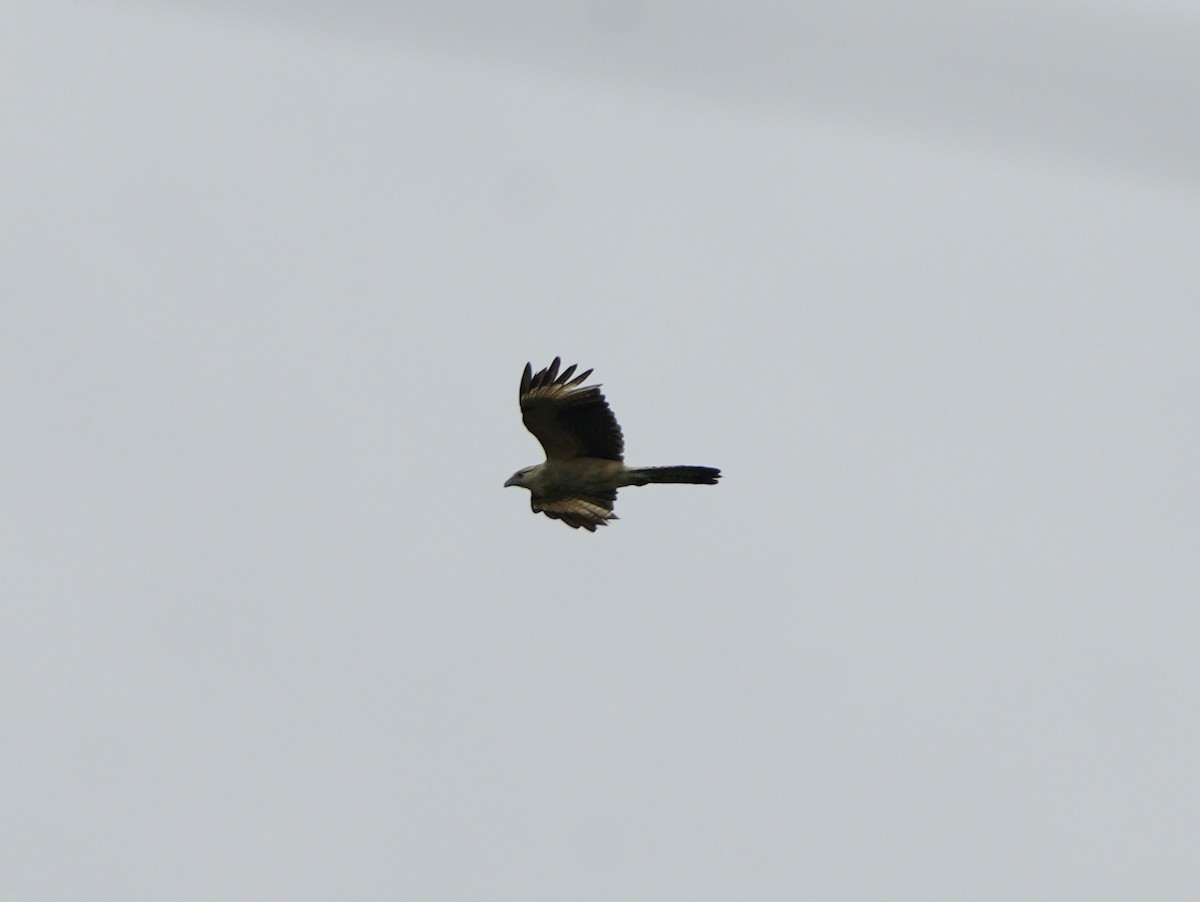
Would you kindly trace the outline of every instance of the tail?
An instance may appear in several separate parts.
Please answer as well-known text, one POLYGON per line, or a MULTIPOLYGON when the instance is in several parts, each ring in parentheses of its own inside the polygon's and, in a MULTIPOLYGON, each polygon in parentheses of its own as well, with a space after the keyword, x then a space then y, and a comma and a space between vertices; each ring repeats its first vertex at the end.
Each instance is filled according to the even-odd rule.
POLYGON ((637 485, 652 483, 716 484, 721 475, 719 468, 683 465, 679 466, 654 467, 637 469, 632 472, 638 479, 637 485))

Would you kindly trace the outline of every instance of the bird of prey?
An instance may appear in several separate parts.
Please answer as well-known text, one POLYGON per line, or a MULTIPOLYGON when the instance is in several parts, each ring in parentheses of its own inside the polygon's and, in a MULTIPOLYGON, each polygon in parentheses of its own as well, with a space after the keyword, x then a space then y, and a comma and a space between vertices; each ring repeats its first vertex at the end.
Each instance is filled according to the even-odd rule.
POLYGON ((592 369, 573 377, 577 367, 573 364, 559 374, 561 359, 556 357, 550 366, 535 373, 527 362, 520 382, 519 401, 524 424, 543 446, 546 462, 518 470, 504 484, 530 490, 532 511, 562 521, 572 528, 583 528, 591 532, 617 516, 612 512, 618 488, 658 483, 715 484, 721 475, 719 469, 700 466, 678 466, 631 468, 623 463, 623 434, 598 385, 582 386, 592 369))

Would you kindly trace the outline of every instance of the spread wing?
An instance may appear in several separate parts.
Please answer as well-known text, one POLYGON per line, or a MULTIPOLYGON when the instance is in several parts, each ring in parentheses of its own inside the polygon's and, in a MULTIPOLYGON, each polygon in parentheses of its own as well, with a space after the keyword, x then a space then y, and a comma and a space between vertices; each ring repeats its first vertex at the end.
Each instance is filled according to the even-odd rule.
POLYGON ((582 528, 594 533, 597 526, 606 526, 608 520, 618 518, 612 511, 616 498, 616 489, 607 491, 587 494, 559 495, 531 495, 531 509, 536 513, 540 512, 553 519, 561 520, 572 528, 582 528))
POLYGON ((586 386, 580 384, 592 373, 590 369, 573 378, 577 365, 572 365, 559 374, 560 358, 556 357, 550 366, 534 374, 530 364, 526 365, 520 384, 519 400, 525 426, 540 442, 548 459, 564 460, 582 456, 622 461, 624 436, 598 385, 586 386))

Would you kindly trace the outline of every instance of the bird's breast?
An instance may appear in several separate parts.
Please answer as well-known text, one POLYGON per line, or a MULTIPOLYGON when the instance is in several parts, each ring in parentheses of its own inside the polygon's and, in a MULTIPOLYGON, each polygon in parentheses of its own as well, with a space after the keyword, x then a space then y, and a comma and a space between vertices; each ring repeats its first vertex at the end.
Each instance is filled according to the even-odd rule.
POLYGON ((553 492, 582 492, 608 490, 627 484, 622 478, 626 469, 621 462, 606 459, 581 457, 563 461, 548 461, 542 467, 538 480, 544 491, 553 492))

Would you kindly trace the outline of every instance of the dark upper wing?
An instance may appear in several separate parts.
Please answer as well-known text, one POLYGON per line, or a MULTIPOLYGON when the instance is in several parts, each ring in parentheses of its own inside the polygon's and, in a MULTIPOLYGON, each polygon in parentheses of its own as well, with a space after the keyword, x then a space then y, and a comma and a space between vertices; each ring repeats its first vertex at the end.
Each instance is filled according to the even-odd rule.
POLYGON ((549 367, 533 374, 531 365, 527 364, 522 377, 519 396, 524 424, 543 446, 547 459, 568 459, 582 456, 621 461, 623 454, 623 437, 615 417, 597 386, 580 386, 592 371, 588 370, 572 379, 577 365, 572 365, 559 375, 560 358, 556 357, 549 367))
POLYGON ((607 491, 587 494, 559 495, 531 495, 531 507, 535 513, 540 512, 551 518, 560 520, 572 528, 583 528, 593 533, 597 526, 606 526, 608 520, 618 518, 612 511, 616 497, 616 489, 607 491))

